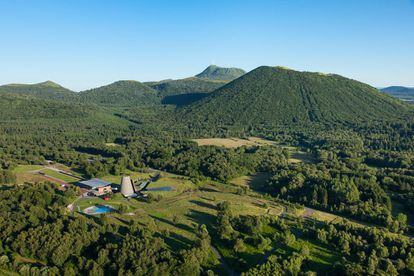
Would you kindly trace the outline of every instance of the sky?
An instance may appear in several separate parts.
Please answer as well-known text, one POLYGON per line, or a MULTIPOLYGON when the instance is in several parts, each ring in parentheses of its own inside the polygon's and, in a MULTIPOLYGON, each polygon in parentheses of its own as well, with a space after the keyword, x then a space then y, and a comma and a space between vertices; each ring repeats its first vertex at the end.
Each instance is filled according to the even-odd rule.
POLYGON ((340 74, 379 87, 394 85, 414 86, 414 0, 207 0, 112 0, 70 0, 65 1, 45 0, 0 0, 0 84, 13 83, 34 83, 51 80, 76 91, 108 84, 118 80, 150 81, 171 78, 183 78, 197 74, 210 64, 242 68, 248 71, 262 65, 284 66, 297 70, 340 74))

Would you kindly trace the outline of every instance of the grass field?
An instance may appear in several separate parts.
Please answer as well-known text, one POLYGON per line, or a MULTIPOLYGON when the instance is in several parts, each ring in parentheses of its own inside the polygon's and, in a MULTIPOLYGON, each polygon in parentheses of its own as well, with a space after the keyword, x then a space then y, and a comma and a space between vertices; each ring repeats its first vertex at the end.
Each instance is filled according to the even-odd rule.
POLYGON ((69 167, 65 165, 58 163, 56 163, 50 166, 60 170, 64 171, 73 175, 77 177, 82 178, 82 175, 77 169, 69 167))
POLYGON ((30 183, 50 181, 54 183, 53 178, 69 183, 74 183, 80 180, 77 177, 78 177, 81 178, 81 175, 72 169, 64 165, 60 164, 54 164, 53 167, 60 170, 65 171, 76 176, 76 177, 71 177, 71 176, 60 173, 57 171, 46 167, 42 165, 19 165, 12 171, 16 176, 17 182, 18 184, 25 183, 30 183), (45 174, 45 176, 38 173, 41 172, 45 174), (49 175, 51 178, 44 177, 49 175))
POLYGON ((205 138, 201 139, 196 139, 192 140, 194 141, 200 146, 213 146, 229 148, 235 148, 245 146, 256 146, 257 144, 258 143, 249 140, 237 138, 205 138))
POLYGON ((315 162, 315 158, 310 154, 306 152, 300 151, 294 151, 292 152, 291 153, 291 157, 289 158, 289 162, 293 164, 302 163, 300 162, 309 163, 313 163, 315 162))
POLYGON ((48 180, 44 177, 35 173, 35 172, 40 170, 44 168, 43 166, 39 165, 18 165, 17 167, 13 169, 13 172, 16 176, 16 180, 18 184, 26 183, 30 183, 41 182, 47 181, 48 180))
POLYGON ((17 167, 13 169, 13 173, 17 174, 20 173, 25 173, 42 169, 45 167, 41 165, 18 165, 17 167))
POLYGON ((48 176, 55 178, 56 178, 65 182, 70 183, 75 183, 81 180, 77 179, 79 178, 72 177, 68 175, 60 173, 57 171, 50 169, 44 169, 40 171, 48 176))
POLYGON ((267 173, 258 173, 258 174, 246 176, 243 176, 235 178, 230 181, 231 184, 243 187, 248 187, 253 190, 259 193, 262 189, 264 184, 268 181, 271 176, 271 174, 267 173))
POLYGON ((51 181, 41 175, 30 173, 20 173, 16 174, 16 181, 18 184, 27 183, 32 183, 49 181, 51 181))
POLYGON ((283 148, 289 150, 291 153, 291 158, 289 158, 289 162, 293 164, 301 163, 302 162, 307 163, 311 163, 315 162, 315 161, 312 155, 308 153, 299 150, 295 147, 280 144, 275 141, 267 140, 262 138, 256 137, 250 137, 246 139, 236 138, 212 138, 192 139, 200 146, 214 146, 228 148, 236 148, 244 146, 250 147, 255 146, 275 146, 283 148))
POLYGON ((98 198, 83 198, 76 202, 74 210, 78 210, 77 205, 82 210, 93 205, 100 204, 108 204, 116 208, 121 204, 128 207, 128 213, 134 214, 123 215, 114 213, 110 215, 116 220, 123 221, 132 219, 137 221, 141 224, 151 228, 160 233, 168 232, 172 234, 167 239, 171 247, 180 246, 177 248, 186 248, 190 246, 196 237, 194 232, 198 224, 205 224, 212 230, 216 220, 216 206, 219 202, 228 201, 231 203, 231 210, 236 215, 242 214, 259 215, 272 214, 277 215, 281 213, 284 208, 268 201, 245 195, 238 195, 235 193, 236 189, 228 185, 218 183, 210 182, 199 185, 193 183, 185 178, 171 177, 168 175, 149 185, 152 187, 159 187, 170 186, 174 187, 174 191, 150 192, 156 194, 161 194, 163 198, 158 202, 147 203, 136 199, 125 199, 121 194, 116 194, 108 202, 98 198))
POLYGON ((279 145, 274 141, 266 140, 262 138, 256 137, 250 137, 246 139, 238 138, 210 138, 192 139, 200 146, 213 146, 229 148, 236 148, 244 146, 250 147, 255 146, 268 146, 270 145, 275 146, 279 145))

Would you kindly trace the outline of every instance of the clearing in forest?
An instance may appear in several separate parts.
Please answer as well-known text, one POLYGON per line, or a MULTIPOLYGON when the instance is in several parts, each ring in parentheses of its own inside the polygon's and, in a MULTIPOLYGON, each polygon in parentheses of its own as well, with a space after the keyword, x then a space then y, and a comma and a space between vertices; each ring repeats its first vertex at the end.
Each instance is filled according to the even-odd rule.
POLYGON ((269 173, 257 173, 257 174, 238 177, 231 180, 230 183, 235 185, 244 187, 248 187, 257 192, 262 191, 263 189, 264 184, 269 180, 272 175, 269 173))
POLYGON ((295 147, 277 143, 277 142, 257 137, 248 137, 247 139, 237 138, 208 138, 192 139, 200 146, 212 146, 228 148, 236 148, 244 146, 248 147, 259 146, 275 146, 280 147, 287 150, 291 152, 291 156, 288 161, 293 164, 302 163, 315 163, 315 158, 311 155, 313 154, 302 151, 295 147))
POLYGON ((200 146, 215 146, 229 148, 236 148, 244 146, 252 147, 253 146, 278 145, 277 144, 276 142, 257 137, 250 137, 246 139, 238 138, 210 138, 192 139, 200 146))
POLYGON ((18 184, 27 183, 25 182, 31 183, 49 181, 61 184, 64 182, 67 183, 73 183, 77 182, 81 179, 80 175, 70 168, 61 164, 56 164, 52 166, 34 165, 19 165, 12 171, 16 176, 16 181, 18 184))
POLYGON ((309 163, 315 163, 315 158, 309 153, 301 151, 294 151, 296 152, 291 152, 291 157, 289 158, 289 162, 293 164, 302 163, 302 162, 305 163, 311 164, 309 163))

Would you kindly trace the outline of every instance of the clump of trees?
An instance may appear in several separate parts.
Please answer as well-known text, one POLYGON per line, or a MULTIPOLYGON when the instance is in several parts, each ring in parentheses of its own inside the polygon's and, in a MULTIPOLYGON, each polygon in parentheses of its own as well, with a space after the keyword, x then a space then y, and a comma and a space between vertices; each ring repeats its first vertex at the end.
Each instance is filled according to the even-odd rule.
POLYGON ((343 253, 342 266, 341 270, 343 274, 350 275, 362 274, 369 275, 379 275, 383 274, 388 275, 411 275, 414 271, 414 245, 412 240, 404 236, 398 235, 391 235, 385 231, 370 227, 358 227, 348 223, 341 223, 337 224, 320 225, 307 233, 312 236, 320 242, 328 245, 332 245, 343 253))

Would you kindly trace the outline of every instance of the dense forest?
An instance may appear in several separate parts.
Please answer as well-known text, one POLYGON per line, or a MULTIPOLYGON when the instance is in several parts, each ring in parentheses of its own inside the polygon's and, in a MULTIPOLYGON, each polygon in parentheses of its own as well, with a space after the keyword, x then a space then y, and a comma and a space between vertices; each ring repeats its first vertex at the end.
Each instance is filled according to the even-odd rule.
POLYGON ((326 272, 341 275, 409 275, 414 273, 414 256, 412 215, 414 211, 414 130, 413 107, 381 93, 368 85, 336 75, 293 71, 285 68, 261 67, 246 74, 242 71, 209 69, 196 77, 148 83, 121 81, 77 94, 50 82, 33 85, 12 85, 0 87, 0 269, 26 275, 200 275, 217 275, 211 244, 234 253, 231 265, 239 268, 236 272, 248 275, 297 275, 316 270, 307 246, 294 246, 298 240, 311 241, 342 256, 325 267, 326 272), (264 173, 270 176, 257 186, 236 190, 235 196, 255 192, 256 197, 298 208, 308 207, 368 225, 362 228, 345 221, 334 223, 317 222, 292 216, 252 215, 234 215, 226 202, 216 203, 217 214, 210 225, 196 225, 197 242, 190 248, 175 251, 168 243, 168 236, 128 220, 117 223, 105 216, 93 217, 68 212, 66 206, 79 195, 79 190, 74 188, 63 191, 51 183, 19 183, 14 172, 18 165, 44 165, 48 159, 77 170, 86 178, 120 175, 127 171, 138 171, 150 168, 181 175, 200 187, 206 183, 220 183, 231 188, 233 178, 264 173), (234 147, 199 146, 192 138, 229 137, 247 138, 252 136, 272 141, 278 144, 234 147), (254 248, 264 253, 270 245, 284 248, 284 253, 274 251, 265 260, 252 265, 246 262, 246 252, 254 248), (294 157, 292 147, 310 156, 309 160, 297 163, 289 162, 294 157), (164 98, 180 94, 188 96, 165 104, 164 98))

